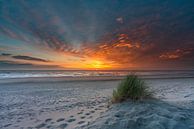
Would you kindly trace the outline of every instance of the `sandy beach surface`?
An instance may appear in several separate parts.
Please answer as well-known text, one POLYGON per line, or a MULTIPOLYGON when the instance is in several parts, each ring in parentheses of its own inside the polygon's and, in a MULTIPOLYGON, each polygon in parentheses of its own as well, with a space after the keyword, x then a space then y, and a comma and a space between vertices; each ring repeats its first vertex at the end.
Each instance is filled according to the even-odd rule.
POLYGON ((129 101, 118 104, 112 105, 107 112, 100 116, 96 121, 91 123, 89 126, 85 126, 85 129, 142 129, 194 129, 194 79, 167 79, 163 80, 148 80, 147 81, 155 95, 155 99, 150 100, 146 100, 139 102, 133 102, 129 101))
POLYGON ((125 129, 194 129, 194 78, 154 79, 145 79, 150 88, 154 93, 156 99, 133 103, 130 101, 119 104, 109 105, 108 102, 111 96, 113 89, 118 86, 120 81, 116 79, 110 80, 94 80, 70 81, 59 79, 62 81, 55 81, 56 78, 52 78, 36 79, 41 81, 37 81, 33 78, 25 80, 18 79, 5 81, 5 80, 0 81, 0 128, 3 129, 74 129, 116 129, 120 128, 125 129))

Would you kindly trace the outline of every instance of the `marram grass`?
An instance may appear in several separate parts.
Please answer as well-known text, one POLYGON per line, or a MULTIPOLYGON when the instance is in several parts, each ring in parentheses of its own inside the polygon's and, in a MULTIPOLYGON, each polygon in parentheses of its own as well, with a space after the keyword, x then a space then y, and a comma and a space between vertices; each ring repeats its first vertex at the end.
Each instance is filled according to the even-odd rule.
POLYGON ((113 90, 112 102, 115 103, 121 102, 126 100, 129 99, 133 100, 134 101, 140 100, 151 97, 152 95, 152 93, 148 91, 148 88, 143 80, 139 78, 135 75, 128 75, 119 85, 116 90, 113 90))

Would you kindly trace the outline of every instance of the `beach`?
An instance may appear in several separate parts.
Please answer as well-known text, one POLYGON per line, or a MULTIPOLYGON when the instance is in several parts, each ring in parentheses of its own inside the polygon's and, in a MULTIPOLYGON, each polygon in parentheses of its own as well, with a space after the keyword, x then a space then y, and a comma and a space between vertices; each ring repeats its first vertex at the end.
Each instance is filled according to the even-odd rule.
MULTIPOLYGON (((0 128, 10 129, 23 128, 27 129, 28 128, 65 128, 67 123, 67 128, 71 129, 81 125, 88 124, 91 120, 95 120, 101 114, 107 110, 107 103, 108 95, 110 95, 113 87, 117 85, 115 81, 99 81, 95 82, 91 81, 87 81, 55 82, 35 82, 33 77, 33 81, 29 81, 30 79, 28 78, 28 82, 24 82, 2 83, 0 85, 1 90, 0 93, 0 128)), ((49 78, 46 79, 49 80, 49 78)))
POLYGON ((194 0, 0 0, 0 129, 194 129, 194 0))
POLYGON ((172 128, 181 129, 194 129, 194 78, 185 76, 181 77, 181 76, 173 78, 143 78, 150 89, 154 94, 154 99, 135 102, 129 101, 117 104, 110 104, 110 101, 113 89, 117 87, 123 77, 119 76, 109 77, 98 76, 98 77, 36 77, 20 78, 7 78, 1 79, 0 84, 0 128, 5 129, 115 129, 119 128, 128 129, 174 129, 172 128))
POLYGON ((88 126, 85 126, 85 129, 116 129, 120 128, 125 129, 193 129, 194 127, 194 84, 193 79, 164 79, 166 80, 160 79, 162 80, 147 80, 150 84, 152 90, 155 94, 155 99, 150 99, 142 101, 136 102, 129 101, 117 104, 112 105, 110 109, 99 118, 88 126))

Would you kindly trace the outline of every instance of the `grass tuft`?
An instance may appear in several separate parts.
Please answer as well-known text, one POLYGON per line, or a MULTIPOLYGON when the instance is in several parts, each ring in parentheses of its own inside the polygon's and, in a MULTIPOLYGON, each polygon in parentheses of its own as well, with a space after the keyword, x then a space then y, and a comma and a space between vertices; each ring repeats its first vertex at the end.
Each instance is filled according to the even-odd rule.
POLYGON ((152 95, 152 93, 148 91, 148 89, 144 81, 136 76, 137 75, 128 75, 119 85, 116 90, 113 90, 112 102, 115 103, 123 102, 124 101, 128 99, 130 99, 134 101, 140 100, 151 97, 152 95))

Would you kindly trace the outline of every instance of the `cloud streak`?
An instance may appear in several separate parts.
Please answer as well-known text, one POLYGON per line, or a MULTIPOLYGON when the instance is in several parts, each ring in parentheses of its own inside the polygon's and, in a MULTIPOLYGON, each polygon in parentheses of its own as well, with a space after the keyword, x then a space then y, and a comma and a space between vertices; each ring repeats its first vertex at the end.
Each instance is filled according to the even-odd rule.
POLYGON ((17 59, 26 60, 33 61, 46 62, 50 62, 50 61, 43 59, 40 58, 27 56, 18 55, 16 56, 12 56, 12 58, 17 59))
POLYGON ((13 54, 5 53, 1 53, 1 56, 11 56, 13 54))
POLYGON ((23 70, 21 69, 56 69, 61 67, 54 65, 39 65, 27 63, 22 63, 6 60, 0 60, 0 70, 11 69, 15 69, 15 68, 23 70))

